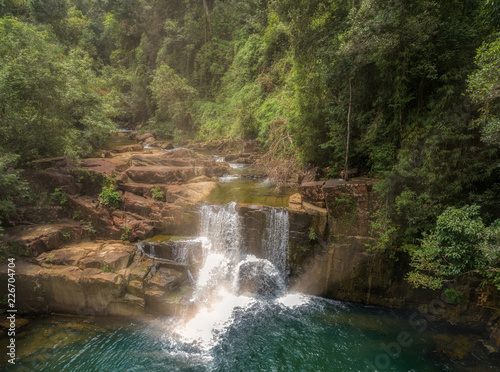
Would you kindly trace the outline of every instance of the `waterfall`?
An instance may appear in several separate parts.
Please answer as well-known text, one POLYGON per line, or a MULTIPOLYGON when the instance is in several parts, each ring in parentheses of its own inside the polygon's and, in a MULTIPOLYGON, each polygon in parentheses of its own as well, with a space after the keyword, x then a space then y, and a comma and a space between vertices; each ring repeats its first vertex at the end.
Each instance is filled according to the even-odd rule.
POLYGON ((223 206, 217 205, 202 205, 200 212, 200 235, 208 240, 211 251, 222 253, 232 253, 240 251, 242 244, 241 223, 240 218, 236 210, 236 203, 233 202, 223 206))
POLYGON ((288 210, 283 208, 271 208, 267 215, 266 228, 263 239, 263 245, 265 257, 278 269, 282 277, 286 280, 289 272, 288 253, 289 229, 289 221, 288 210))
POLYGON ((203 205, 200 210, 200 236, 203 242, 203 264, 198 274, 198 278, 196 282, 194 299, 195 303, 205 303, 213 299, 214 293, 218 291, 222 288, 229 290, 232 284, 234 276, 234 269, 240 259, 242 248, 241 220, 236 210, 236 203, 233 202, 223 206, 217 205, 203 205))
POLYGON ((266 227, 262 234, 264 257, 258 258, 251 255, 245 255, 245 244, 242 233, 242 220, 236 209, 236 203, 232 202, 224 206, 204 204, 200 210, 200 235, 204 241, 204 264, 199 273, 196 287, 197 301, 201 300, 203 296, 207 296, 209 291, 218 286, 224 285, 236 293, 243 291, 261 295, 269 294, 274 295, 283 290, 288 272, 288 236, 289 232, 288 211, 282 208, 265 208, 266 214, 266 227))
POLYGON ((235 202, 224 205, 205 204, 200 209, 200 224, 198 241, 202 242, 202 256, 198 270, 191 278, 194 283, 194 294, 192 298, 194 313, 174 330, 187 345, 194 345, 201 352, 200 357, 210 359, 210 351, 216 344, 235 320, 235 315, 252 308, 264 306, 269 303, 282 303, 291 301, 290 295, 286 295, 286 276, 288 272, 288 214, 286 209, 262 207, 266 214, 266 228, 261 232, 264 251, 260 259, 246 252, 243 218, 237 211, 235 202))

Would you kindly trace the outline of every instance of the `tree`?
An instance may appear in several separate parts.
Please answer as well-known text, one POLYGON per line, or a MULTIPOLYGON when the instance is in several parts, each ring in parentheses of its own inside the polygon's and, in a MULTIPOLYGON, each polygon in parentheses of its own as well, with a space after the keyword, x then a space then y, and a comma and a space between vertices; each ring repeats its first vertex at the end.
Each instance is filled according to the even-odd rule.
POLYGON ((22 196, 26 193, 27 187, 26 183, 19 178, 19 171, 15 170, 15 166, 19 156, 4 153, 0 147, 0 237, 1 235, 1 223, 6 221, 15 214, 16 208, 13 198, 17 196, 22 196))
POLYGON ((153 95, 158 107, 155 116, 156 125, 165 128, 165 132, 171 135, 175 131, 186 132, 194 130, 193 115, 190 110, 190 100, 197 94, 196 90, 187 84, 186 80, 177 75, 174 70, 164 63, 156 71, 151 87, 153 95))
POLYGON ((89 58, 82 51, 72 51, 67 55, 63 53, 63 48, 45 31, 11 18, 2 18, 0 23, 0 145, 9 152, 19 154, 21 163, 40 157, 63 155, 74 156, 87 154, 97 146, 116 128, 110 119, 113 115, 113 111, 104 97, 108 94, 99 88, 99 84, 89 58))
POLYGON ((409 281, 414 285, 426 288, 441 288, 444 280, 453 280, 462 275, 472 273, 481 274, 492 281, 500 287, 500 274, 497 269, 500 261, 500 219, 487 228, 484 224, 479 213, 479 205, 469 205, 461 208, 448 208, 438 217, 435 230, 422 240, 422 249, 414 251, 412 255, 412 265, 414 269, 408 276, 409 281))
POLYGON ((497 146, 500 145, 500 51, 500 38, 497 38, 493 43, 485 43, 478 49, 475 61, 478 69, 468 76, 468 91, 473 101, 481 106, 479 117, 474 124, 481 129, 482 136, 482 140, 488 144, 497 146))

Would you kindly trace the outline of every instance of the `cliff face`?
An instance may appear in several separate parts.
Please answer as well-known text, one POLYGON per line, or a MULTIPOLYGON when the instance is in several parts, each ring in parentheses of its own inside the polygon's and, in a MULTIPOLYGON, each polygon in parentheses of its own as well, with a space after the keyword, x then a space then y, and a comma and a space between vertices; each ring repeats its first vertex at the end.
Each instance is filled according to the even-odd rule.
POLYGON ((293 280, 293 289, 300 291, 343 301, 382 306, 398 309, 415 309, 427 316, 429 320, 442 320, 483 331, 488 331, 491 343, 497 350, 500 346, 500 293, 494 286, 481 286, 479 278, 465 277, 441 290, 425 290, 412 288, 404 279, 410 268, 408 255, 402 251, 392 256, 387 253, 371 251, 370 247, 375 241, 371 228, 370 219, 375 210, 375 196, 372 190, 372 181, 364 179, 347 182, 337 180, 305 183, 301 185, 301 194, 291 198, 290 211, 291 230, 298 230, 304 233, 291 240, 290 251, 295 272, 293 280), (448 287, 460 292, 464 298, 458 303, 454 303, 446 298, 444 294, 448 287), (308 231, 308 236, 303 235, 308 231))

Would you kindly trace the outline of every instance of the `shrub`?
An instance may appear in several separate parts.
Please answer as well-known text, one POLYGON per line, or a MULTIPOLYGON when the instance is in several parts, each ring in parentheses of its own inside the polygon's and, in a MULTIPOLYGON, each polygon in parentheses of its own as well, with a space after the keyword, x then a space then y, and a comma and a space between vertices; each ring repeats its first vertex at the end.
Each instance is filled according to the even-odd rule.
POLYGON ((121 200, 119 192, 117 191, 115 186, 113 185, 103 186, 101 193, 99 195, 100 200, 100 204, 104 205, 106 207, 116 209, 120 206, 121 200))
POLYGON ((156 200, 163 200, 165 195, 164 193, 165 192, 161 190, 159 186, 156 186, 151 189, 151 197, 156 200))
POLYGON ((60 188, 56 188, 54 192, 50 194, 50 200, 51 204, 56 205, 64 205, 67 201, 66 191, 64 189, 60 188))

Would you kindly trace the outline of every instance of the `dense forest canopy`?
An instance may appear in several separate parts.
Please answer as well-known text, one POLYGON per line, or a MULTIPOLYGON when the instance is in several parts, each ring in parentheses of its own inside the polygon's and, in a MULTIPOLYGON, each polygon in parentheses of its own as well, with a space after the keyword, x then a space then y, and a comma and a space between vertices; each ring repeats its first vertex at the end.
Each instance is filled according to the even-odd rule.
POLYGON ((273 149, 269 157, 303 167, 318 166, 325 169, 325 177, 338 177, 346 166, 358 169, 358 174, 376 178, 380 204, 374 227, 380 239, 377 249, 406 250, 413 255, 415 271, 411 279, 415 284, 436 285, 435 276, 458 275, 478 269, 493 277, 500 258, 498 247, 500 208, 499 150, 500 142, 500 0, 247 0, 0 0, 0 170, 0 215, 5 221, 15 210, 11 198, 24 193, 13 164, 25 165, 35 158, 63 155, 73 159, 91 154, 119 126, 148 128, 159 136, 205 140, 224 138, 257 140, 264 150, 273 149), (477 235, 450 252, 455 232, 443 227, 450 219, 460 224, 475 224, 477 235), (443 260, 436 268, 424 265, 430 258, 443 260))

